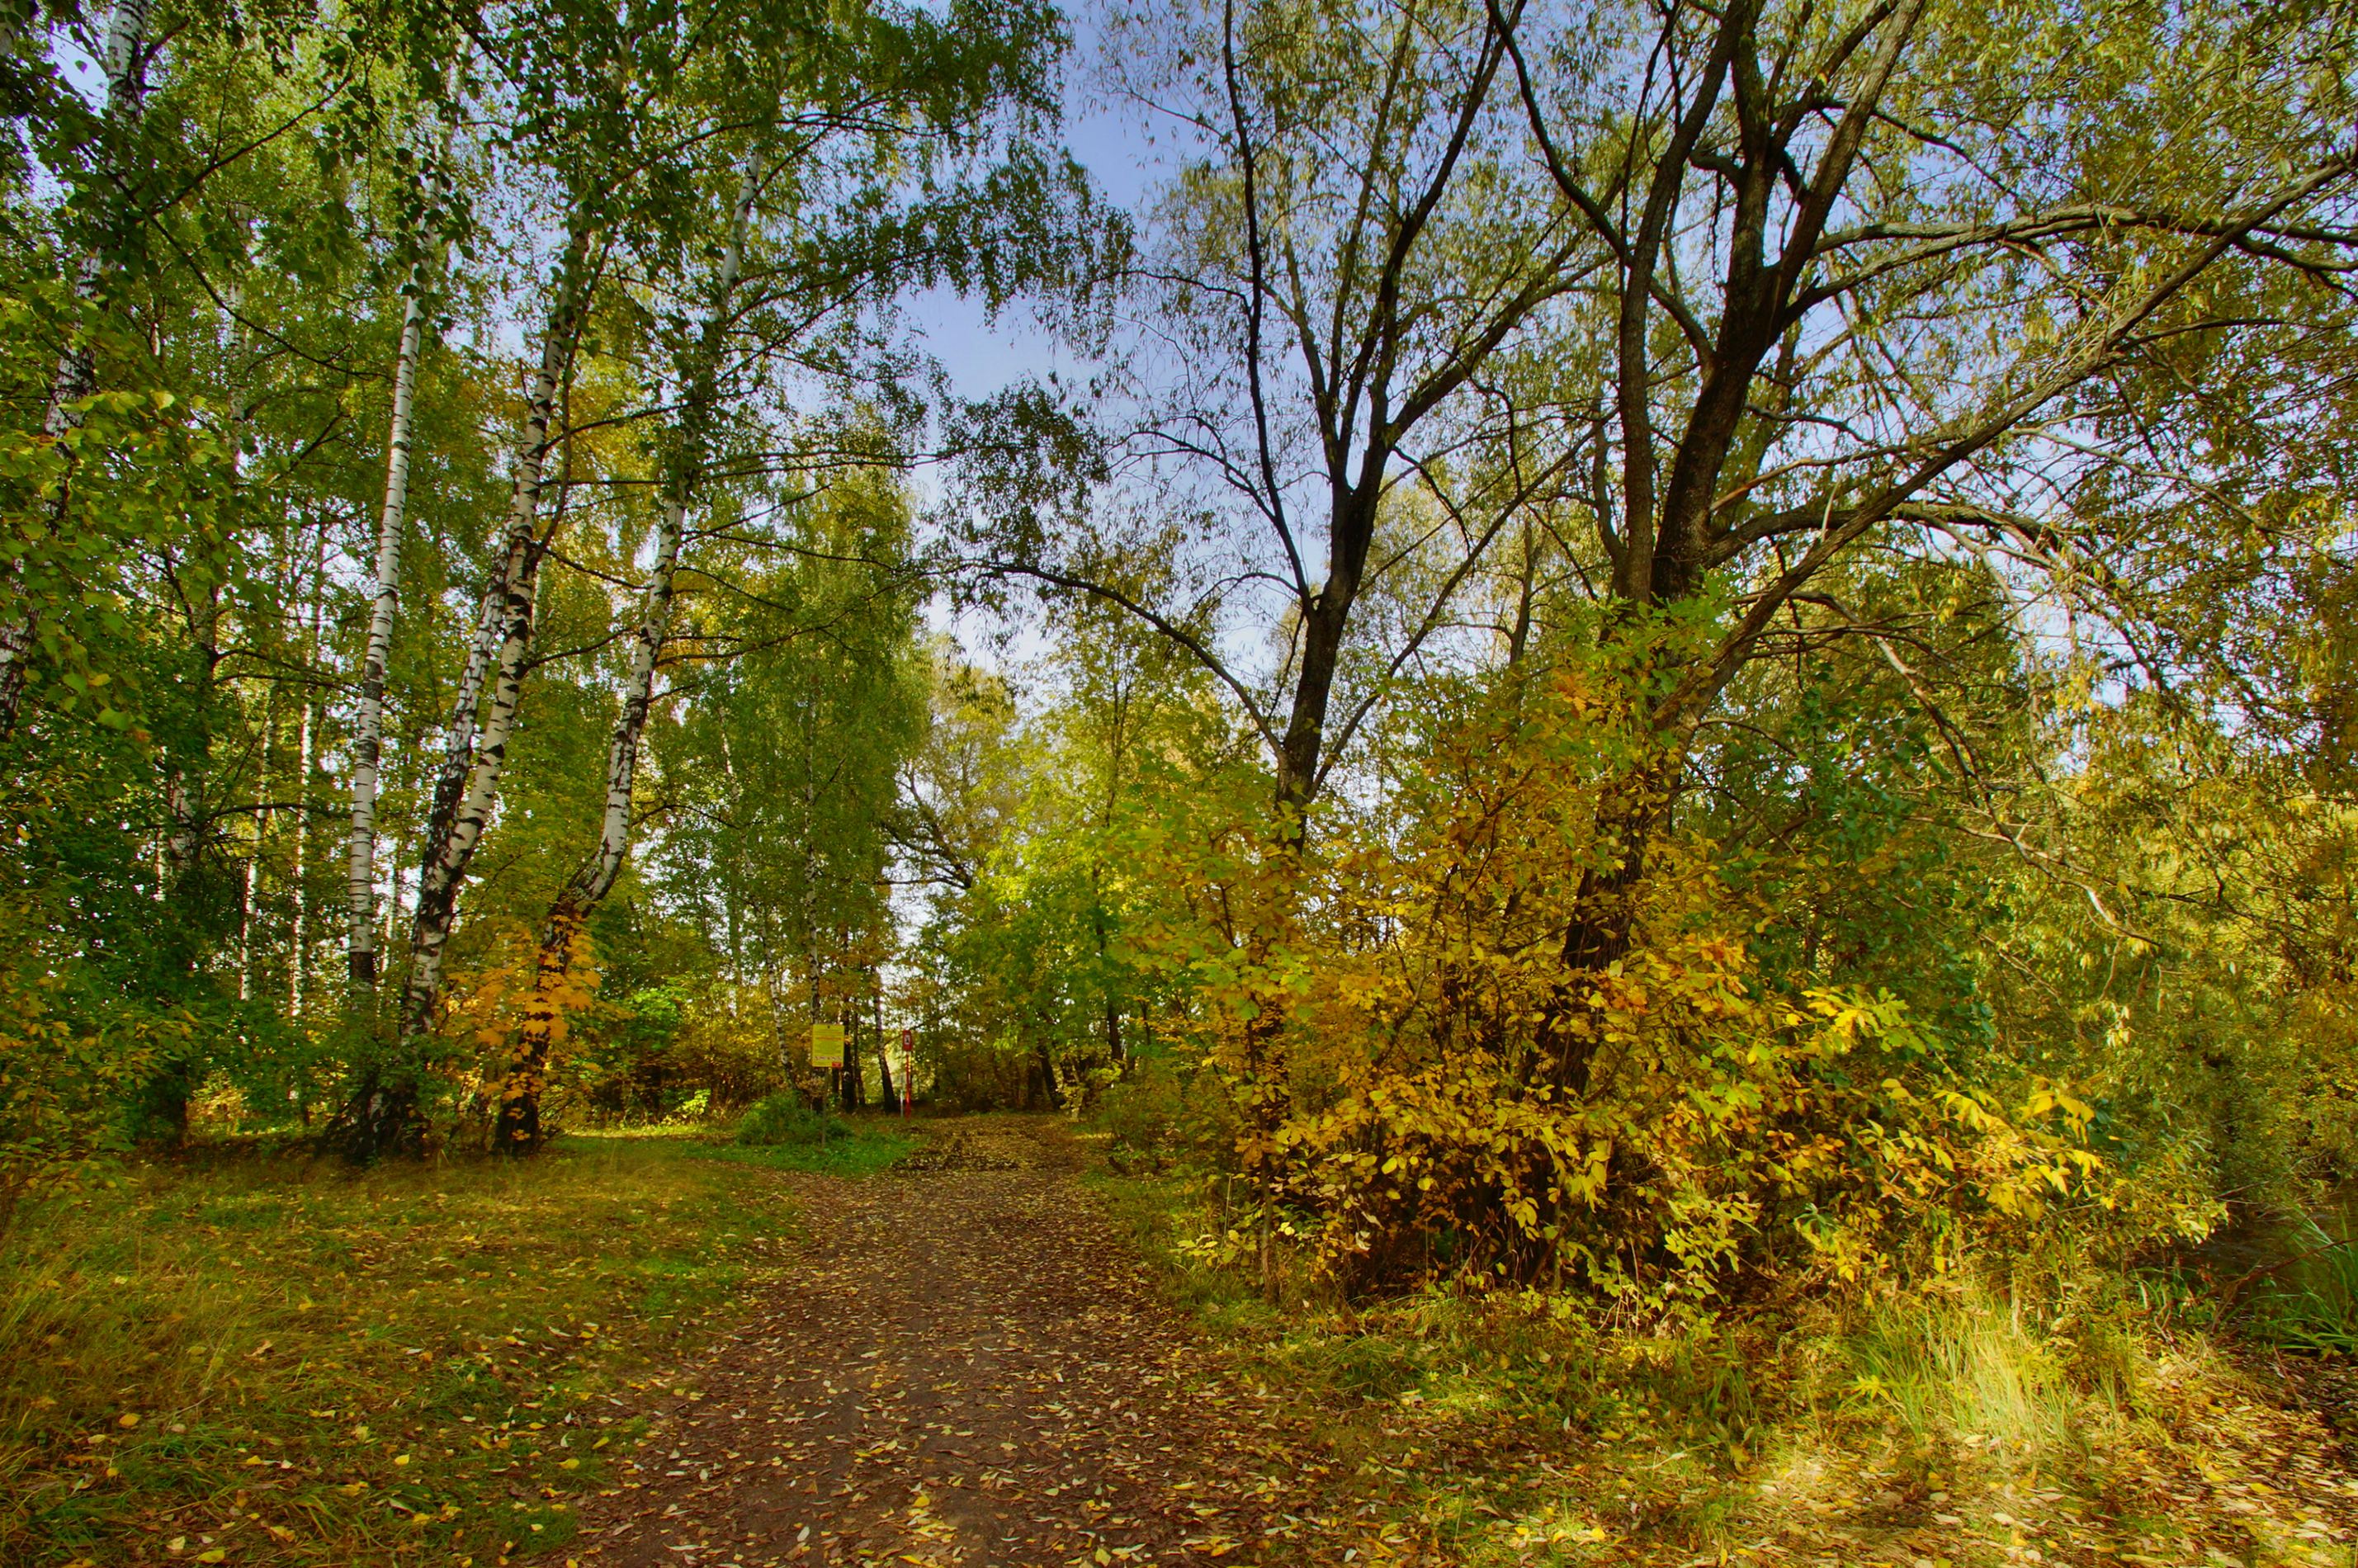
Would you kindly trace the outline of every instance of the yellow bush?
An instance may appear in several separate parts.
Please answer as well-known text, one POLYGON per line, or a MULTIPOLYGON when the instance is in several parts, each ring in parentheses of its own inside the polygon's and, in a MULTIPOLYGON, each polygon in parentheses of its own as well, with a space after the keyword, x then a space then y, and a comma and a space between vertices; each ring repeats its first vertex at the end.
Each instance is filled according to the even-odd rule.
POLYGON ((1803 988, 1781 993, 1756 971, 1705 844, 1658 838, 1638 899, 1629 951, 1599 971, 1567 969, 1563 937, 1594 849, 1601 800, 1640 768, 1582 731, 1590 716, 1570 686, 1510 725, 1468 724, 1435 744, 1387 833, 1354 835, 1358 849, 1337 856, 1207 835, 1217 852, 1164 853, 1209 917, 1192 937, 1165 944, 1210 1000, 1195 1044, 1238 1108, 1236 1165, 1253 1179, 1257 1210, 1205 1245, 1217 1252, 1294 1238, 1347 1289, 1444 1271, 1520 1281, 1569 1280, 1646 1303, 1950 1270, 1973 1247, 2025 1242, 2058 1211, 2128 1240, 2208 1226, 2184 1171, 2130 1184, 2089 1144, 2092 1108, 2067 1086, 2029 1076, 1991 1052, 1936 1037, 1892 997, 1803 988))

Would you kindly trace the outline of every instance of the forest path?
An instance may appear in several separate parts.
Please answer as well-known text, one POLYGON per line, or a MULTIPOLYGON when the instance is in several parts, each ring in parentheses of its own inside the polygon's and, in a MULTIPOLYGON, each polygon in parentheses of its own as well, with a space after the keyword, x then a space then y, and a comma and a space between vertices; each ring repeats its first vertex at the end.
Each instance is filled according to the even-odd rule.
MULTIPOLYGON (((646 1441, 620 1465, 621 1488, 584 1509, 581 1555, 600 1566, 914 1563, 921 1568, 1131 1563, 1311 1563, 1340 1560, 1346 1522, 1328 1514, 1329 1461, 1260 1394, 1234 1381, 1177 1314, 1158 1301, 1133 1251, 1076 1180, 1083 1152, 1056 1119, 995 1117, 943 1124, 905 1169, 869 1177, 792 1176, 801 1240, 729 1336, 667 1382, 646 1441)), ((1355 1519, 1354 1542, 1367 1561, 1374 1519, 1355 1519)))

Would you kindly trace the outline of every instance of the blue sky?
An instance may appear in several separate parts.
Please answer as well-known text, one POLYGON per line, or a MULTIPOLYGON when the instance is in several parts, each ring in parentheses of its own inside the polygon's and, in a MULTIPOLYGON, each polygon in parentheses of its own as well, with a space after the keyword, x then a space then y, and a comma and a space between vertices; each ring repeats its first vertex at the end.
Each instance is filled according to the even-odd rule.
MULTIPOLYGON (((1171 150, 1169 141, 1150 146, 1136 112, 1107 105, 1094 85, 1102 45, 1094 8, 1083 7, 1070 15, 1074 41, 1065 70, 1065 142, 1105 198, 1136 213, 1163 173, 1171 150)), ((929 349, 942 361, 960 395, 976 398, 998 391, 1023 375, 1075 371, 1077 362, 1036 325, 1020 305, 991 323, 979 306, 945 289, 912 296, 905 303, 909 322, 922 327, 929 349)))

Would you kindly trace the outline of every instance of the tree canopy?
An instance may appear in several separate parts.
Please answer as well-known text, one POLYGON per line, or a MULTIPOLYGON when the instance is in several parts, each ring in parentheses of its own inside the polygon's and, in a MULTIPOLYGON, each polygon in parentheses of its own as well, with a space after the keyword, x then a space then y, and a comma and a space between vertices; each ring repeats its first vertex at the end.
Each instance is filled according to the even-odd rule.
POLYGON ((473 1146, 526 1154, 567 1125, 739 1110, 770 1096, 1067 1108, 1247 1195, 1226 1248, 1296 1247, 1345 1292, 1445 1275, 1537 1282, 1659 1304, 1954 1264, 2053 1226, 2120 1253, 2203 1236, 2237 1205, 2291 1206, 2352 1171, 2353 335, 2358 214, 2352 15, 2339 4, 1969 7, 1939 0, 1555 5, 1541 0, 1224 0, 1218 5, 651 3, 253 7, 124 0, 27 10, 0 38, 0 1168, 13 1191, 89 1154, 244 1128, 318 1140, 361 1162, 473 1146), (1008 374, 938 358, 925 327, 956 309, 1003 329, 1008 374), (1072 104, 1130 139, 1073 151, 1072 104), (813 1064, 814 1024, 845 1030, 844 1065, 813 1064), (1134 203, 1106 194, 1120 158, 1149 177, 1134 203))

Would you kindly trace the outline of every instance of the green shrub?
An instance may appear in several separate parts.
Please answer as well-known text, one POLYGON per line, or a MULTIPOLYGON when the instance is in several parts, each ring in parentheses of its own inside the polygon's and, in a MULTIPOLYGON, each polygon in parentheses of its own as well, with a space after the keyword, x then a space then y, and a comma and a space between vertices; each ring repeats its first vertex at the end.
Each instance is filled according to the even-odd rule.
POLYGON ((850 1135, 851 1130, 846 1122, 816 1110, 791 1092, 769 1095, 751 1107, 738 1125, 734 1141, 741 1145, 815 1145, 850 1135))

